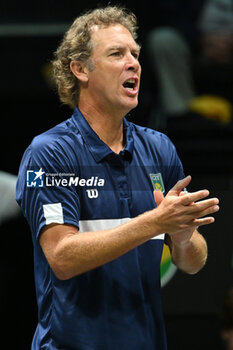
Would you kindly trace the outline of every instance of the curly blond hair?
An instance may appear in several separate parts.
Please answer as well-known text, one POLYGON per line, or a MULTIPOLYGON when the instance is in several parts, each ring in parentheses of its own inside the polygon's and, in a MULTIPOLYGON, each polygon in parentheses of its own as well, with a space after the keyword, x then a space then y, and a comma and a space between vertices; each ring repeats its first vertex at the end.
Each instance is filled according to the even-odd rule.
POLYGON ((53 66, 54 76, 60 99, 63 103, 68 104, 72 109, 77 106, 79 94, 79 82, 70 69, 70 62, 74 60, 82 62, 91 70, 93 67, 89 59, 91 55, 93 47, 93 44, 91 40, 91 35, 93 26, 97 26, 101 28, 116 24, 120 24, 128 29, 135 41, 137 38, 137 20, 135 15, 125 8, 116 6, 108 6, 103 8, 99 8, 88 12, 78 17, 73 23, 70 28, 65 34, 63 40, 54 54, 55 58, 52 62, 53 66))

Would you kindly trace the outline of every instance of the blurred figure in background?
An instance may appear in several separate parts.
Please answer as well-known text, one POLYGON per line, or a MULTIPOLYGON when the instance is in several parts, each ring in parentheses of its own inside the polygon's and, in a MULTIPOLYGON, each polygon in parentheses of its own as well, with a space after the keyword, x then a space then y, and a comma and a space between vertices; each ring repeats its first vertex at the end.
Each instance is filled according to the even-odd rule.
POLYGON ((225 297, 223 303, 220 313, 221 331, 221 338, 222 338, 225 345, 225 349, 228 350, 233 350, 233 288, 231 288, 225 297))
MULTIPOLYGON (((196 4, 195 13, 193 10, 194 6, 191 0, 184 7, 179 16, 173 13, 176 23, 169 24, 169 11, 168 14, 168 25, 152 30, 149 34, 149 51, 152 58, 157 79, 159 95, 159 108, 152 112, 149 122, 149 126, 154 128, 164 124, 167 117, 184 116, 191 110, 211 118, 212 117, 224 122, 230 121, 232 112, 231 105, 227 100, 220 97, 206 95, 200 97, 196 97, 196 91, 193 74, 193 61, 198 61, 198 70, 202 69, 204 70, 213 63, 213 70, 212 75, 216 73, 216 68, 221 70, 223 66, 227 66, 232 70, 233 26, 233 2, 230 0, 208 0, 205 2, 196 4)), ((179 6, 177 2, 177 11, 179 6)))
POLYGON ((15 199, 15 191, 17 176, 5 171, 0 171, 0 232, 1 238, 0 273, 0 283, 1 287, 0 292, 0 311, 1 317, 4 321, 1 327, 1 348, 6 349, 29 349, 33 332, 35 327, 35 321, 37 314, 37 310, 35 302, 35 295, 33 274, 31 241, 28 226, 15 199), (14 336, 12 336, 12 324, 17 325, 14 330, 14 336), (16 287, 17 285, 17 296, 16 295, 16 287))
POLYGON ((202 47, 203 58, 208 60, 220 63, 232 63, 233 55, 233 4, 232 0, 209 0, 204 7, 199 20, 199 26, 202 33, 201 41, 202 47))
POLYGON ((21 210, 15 200, 15 191, 17 176, 11 174, 3 171, 0 171, 0 199, 1 197, 0 206, 0 224, 5 220, 13 218, 17 216, 21 213, 21 210))

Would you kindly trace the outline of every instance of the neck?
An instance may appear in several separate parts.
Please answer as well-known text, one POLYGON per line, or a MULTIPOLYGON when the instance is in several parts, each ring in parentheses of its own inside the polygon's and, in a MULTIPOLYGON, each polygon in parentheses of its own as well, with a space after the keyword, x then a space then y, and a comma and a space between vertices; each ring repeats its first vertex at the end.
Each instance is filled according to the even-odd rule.
POLYGON ((109 146, 115 153, 119 153, 124 147, 123 130, 123 116, 115 116, 111 114, 106 111, 102 110, 101 111, 92 106, 93 105, 84 104, 80 102, 78 106, 81 112, 91 127, 103 142, 109 146))

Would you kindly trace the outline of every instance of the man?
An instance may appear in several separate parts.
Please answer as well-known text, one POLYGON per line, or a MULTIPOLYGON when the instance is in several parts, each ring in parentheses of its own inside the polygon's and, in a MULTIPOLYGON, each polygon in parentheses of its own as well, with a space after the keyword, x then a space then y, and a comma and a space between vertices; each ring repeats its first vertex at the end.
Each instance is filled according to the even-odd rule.
POLYGON ((202 217, 218 211, 218 199, 204 199, 210 192, 204 190, 184 195, 181 190, 189 184, 191 177, 183 178, 182 166, 174 147, 165 135, 129 123, 124 117, 131 110, 137 106, 141 68, 138 60, 140 48, 136 41, 136 19, 134 15, 119 7, 107 7, 93 11, 76 19, 66 34, 58 50, 54 61, 55 75, 61 100, 75 109, 71 118, 34 139, 24 155, 20 169, 17 187, 17 198, 31 227, 34 247, 35 275, 39 321, 31 349, 75 349, 84 350, 144 349, 167 349, 161 306, 159 269, 165 231, 173 260, 180 268, 189 273, 196 273, 206 262, 207 249, 205 241, 195 228, 215 221, 213 217, 202 217), (153 186, 162 190, 153 192, 153 186))

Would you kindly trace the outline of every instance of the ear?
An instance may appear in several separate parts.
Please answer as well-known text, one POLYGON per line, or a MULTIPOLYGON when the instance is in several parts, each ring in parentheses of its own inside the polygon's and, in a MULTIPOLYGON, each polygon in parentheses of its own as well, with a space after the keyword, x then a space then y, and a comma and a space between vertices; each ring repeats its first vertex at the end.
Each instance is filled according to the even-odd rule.
POLYGON ((82 62, 78 61, 71 61, 70 64, 70 68, 72 72, 77 78, 79 80, 82 82, 88 82, 88 70, 87 68, 82 62))

